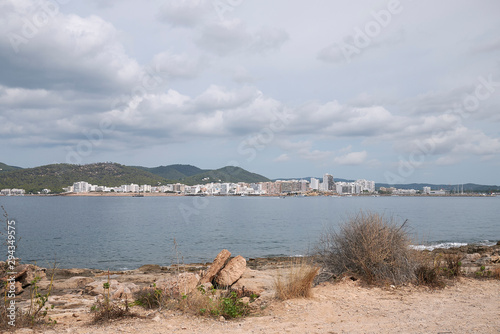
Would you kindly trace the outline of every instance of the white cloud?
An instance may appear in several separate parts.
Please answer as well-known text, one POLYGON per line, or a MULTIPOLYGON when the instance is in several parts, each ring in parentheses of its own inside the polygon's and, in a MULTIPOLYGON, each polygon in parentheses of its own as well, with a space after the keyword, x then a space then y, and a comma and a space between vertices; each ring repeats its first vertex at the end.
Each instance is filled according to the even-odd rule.
POLYGON ((213 23, 205 27, 196 42, 199 47, 203 49, 221 56, 227 55, 238 50, 240 50, 245 46, 251 43, 252 37, 247 31, 245 24, 240 20, 235 19, 223 21, 213 23))
MULTIPOLYGON (((118 92, 133 84, 140 74, 141 68, 137 61, 127 56, 118 38, 118 34, 113 25, 94 15, 84 18, 76 15, 59 13, 47 19, 47 23, 38 28, 30 19, 34 16, 17 14, 18 10, 23 11, 22 6, 17 3, 15 9, 6 13, 0 13, 0 23, 7 21, 10 28, 6 39, 0 39, 0 70, 3 74, 0 78, 0 84, 19 87, 64 90, 70 89, 104 94, 118 92)), ((46 12, 36 6, 35 15, 46 12)))
POLYGON ((210 1, 206 0, 171 0, 166 2, 161 8, 158 17, 161 21, 171 24, 173 26, 194 27, 204 23, 207 19, 209 13, 213 8, 210 1))
POLYGON ((152 63, 153 63, 153 67, 157 72, 167 76, 170 79, 181 78, 192 79, 198 76, 207 66, 206 61, 200 57, 195 57, 186 53, 182 54, 176 54, 166 51, 154 56, 152 63))
POLYGON ((272 161, 277 162, 286 162, 290 160, 290 159, 289 155, 284 153, 277 157, 272 161))
POLYGON ((360 165, 366 163, 366 159, 368 155, 369 154, 365 151, 362 151, 358 152, 352 152, 348 153, 345 155, 337 157, 335 157, 334 162, 335 164, 342 165, 360 165))

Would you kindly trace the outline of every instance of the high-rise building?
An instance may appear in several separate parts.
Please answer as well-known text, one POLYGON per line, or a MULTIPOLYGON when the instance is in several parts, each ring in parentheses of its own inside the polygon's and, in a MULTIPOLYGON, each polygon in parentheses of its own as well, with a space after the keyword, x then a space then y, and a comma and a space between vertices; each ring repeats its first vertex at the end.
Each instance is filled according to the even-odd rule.
POLYGON ((327 191, 331 191, 335 190, 334 183, 335 185, 334 181, 333 176, 329 174, 324 174, 323 178, 324 190, 327 191))
POLYGON ((90 187, 90 186, 87 182, 81 181, 73 184, 73 191, 76 193, 85 193, 89 191, 90 187))
POLYGON ((315 178, 311 178, 310 187, 311 189, 315 190, 319 190, 319 180, 315 178))

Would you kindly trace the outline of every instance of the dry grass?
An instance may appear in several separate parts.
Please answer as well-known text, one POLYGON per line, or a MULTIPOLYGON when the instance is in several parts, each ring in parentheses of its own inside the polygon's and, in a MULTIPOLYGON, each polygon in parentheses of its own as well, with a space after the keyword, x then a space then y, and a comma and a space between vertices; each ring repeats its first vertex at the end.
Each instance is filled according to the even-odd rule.
POLYGON ((304 260, 300 260, 293 264, 283 272, 278 273, 274 283, 277 298, 281 300, 293 299, 294 298, 303 297, 307 298, 312 296, 312 285, 315 278, 319 271, 318 267, 312 265, 309 261, 304 260))
POLYGON ((443 268, 442 266, 443 275, 449 277, 449 278, 456 277, 460 276, 462 273, 461 267, 462 265, 461 261, 464 255, 460 254, 456 254, 450 253, 449 254, 445 254, 443 258, 445 266, 443 268))
POLYGON ((415 256, 415 252, 409 248, 411 241, 406 229, 405 223, 396 224, 393 218, 387 218, 380 214, 361 211, 356 215, 349 218, 340 228, 338 232, 331 228, 325 231, 321 236, 315 252, 324 269, 336 276, 346 273, 353 273, 358 275, 370 284, 385 283, 399 284, 416 280, 415 270, 418 266, 415 256))
POLYGON ((91 309, 93 323, 100 323, 107 322, 114 319, 118 319, 126 317, 134 317, 137 315, 131 312, 130 313, 128 302, 126 299, 123 303, 123 306, 116 302, 112 302, 105 299, 104 301, 98 300, 95 302, 91 309))
POLYGON ((500 281, 500 267, 496 267, 493 271, 493 276, 495 279, 499 279, 500 281))

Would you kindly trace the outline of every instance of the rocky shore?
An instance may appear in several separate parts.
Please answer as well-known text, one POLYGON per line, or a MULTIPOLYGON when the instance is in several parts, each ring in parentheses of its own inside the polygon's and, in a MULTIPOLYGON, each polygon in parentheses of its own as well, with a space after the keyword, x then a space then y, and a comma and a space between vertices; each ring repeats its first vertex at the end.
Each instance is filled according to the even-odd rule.
MULTIPOLYGON (((457 254, 461 257, 462 277, 457 281, 450 282, 445 289, 433 290, 429 288, 410 285, 399 287, 365 287, 363 283, 346 278, 331 282, 320 283, 313 289, 314 297, 310 299, 297 299, 281 302, 274 298, 275 277, 295 260, 291 258, 270 258, 246 259, 241 256, 232 257, 228 250, 223 250, 211 264, 194 264, 163 267, 158 265, 145 265, 135 270, 110 272, 90 269, 55 269, 51 294, 48 300, 49 316, 58 323, 53 326, 34 329, 18 329, 18 333, 112 333, 157 332, 210 333, 283 332, 302 333, 307 332, 328 333, 357 332, 394 333, 406 332, 417 333, 441 332, 460 333, 498 333, 500 329, 500 280, 493 278, 496 268, 500 268, 500 243, 491 247, 472 245, 451 249, 435 249, 432 254, 457 254), (256 300, 251 304, 256 312, 252 317, 231 321, 191 315, 169 310, 146 310, 140 307, 132 308, 140 317, 119 320, 106 324, 92 325, 90 310, 97 298, 101 298, 105 292, 103 286, 108 281, 110 286, 109 293, 112 300, 132 301, 135 292, 153 285, 180 297, 201 285, 208 289, 214 284, 233 290, 248 303, 250 296, 256 300)), ((15 289, 17 307, 24 308, 29 306, 30 285, 36 276, 41 277, 37 284, 42 294, 50 287, 51 270, 30 265, 20 265, 16 268, 15 289)), ((1 280, 8 280, 5 274, 1 280)))

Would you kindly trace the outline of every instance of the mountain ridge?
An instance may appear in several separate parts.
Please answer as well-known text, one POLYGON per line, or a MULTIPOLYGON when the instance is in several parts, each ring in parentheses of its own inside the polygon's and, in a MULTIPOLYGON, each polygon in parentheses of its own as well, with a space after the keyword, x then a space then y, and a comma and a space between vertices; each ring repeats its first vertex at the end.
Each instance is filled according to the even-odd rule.
POLYGON ((109 162, 107 163, 96 163, 83 165, 61 164, 53 164, 29 168, 20 168, 0 173, 0 189, 9 189, 16 188, 25 189, 27 193, 35 193, 47 188, 56 193, 62 192, 64 187, 67 187, 78 181, 82 181, 103 186, 118 186, 131 183, 155 185, 180 182, 189 185, 193 185, 205 181, 218 179, 222 182, 246 182, 251 183, 269 180, 261 175, 250 172, 238 167, 228 166, 213 170, 204 170, 192 165, 179 165, 161 166, 152 168, 137 166, 128 166, 109 162))

